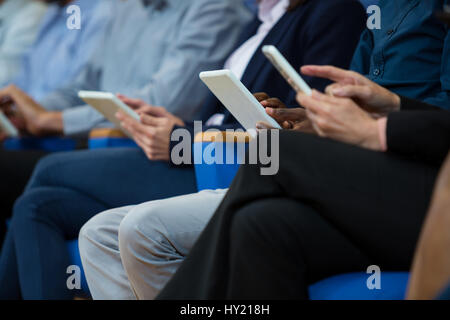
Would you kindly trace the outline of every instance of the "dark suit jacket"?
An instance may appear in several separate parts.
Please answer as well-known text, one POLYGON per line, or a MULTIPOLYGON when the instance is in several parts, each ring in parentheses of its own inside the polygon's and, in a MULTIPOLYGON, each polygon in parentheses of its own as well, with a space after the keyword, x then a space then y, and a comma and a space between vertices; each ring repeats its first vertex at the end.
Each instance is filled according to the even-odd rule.
MULTIPOLYGON (((295 98, 295 93, 287 83, 261 52, 262 46, 271 44, 276 46, 292 65, 298 70, 302 66, 307 64, 326 65, 334 65, 344 68, 348 68, 366 21, 366 15, 360 3, 354 0, 309 0, 303 5, 294 10, 286 13, 269 33, 252 58, 242 78, 243 83, 252 93, 265 92, 274 97, 278 97, 288 105, 297 105, 295 98)), ((241 127, 234 117, 230 114, 212 94, 204 105, 201 119, 204 125, 211 115, 218 113, 225 113, 225 118, 223 125, 213 127, 222 130, 241 127)), ((247 27, 241 38, 241 44, 255 34, 260 24, 260 20, 256 19, 247 27)), ((323 79, 305 77, 305 81, 313 88, 322 90, 330 83, 323 79)), ((193 123, 189 123, 185 126, 193 132, 193 123)), ((212 128, 203 126, 204 130, 212 128)))
POLYGON ((409 157, 416 157, 418 160, 440 165, 445 159, 450 149, 450 111, 443 110, 419 101, 402 97, 401 112, 394 112, 388 115, 387 132, 387 143, 389 152, 399 153, 409 157))

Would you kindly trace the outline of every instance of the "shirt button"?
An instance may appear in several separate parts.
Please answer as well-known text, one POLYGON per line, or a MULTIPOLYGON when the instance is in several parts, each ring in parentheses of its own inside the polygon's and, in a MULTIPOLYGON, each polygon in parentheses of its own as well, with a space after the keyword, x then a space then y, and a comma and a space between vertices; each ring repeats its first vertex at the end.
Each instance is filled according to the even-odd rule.
POLYGON ((388 29, 387 35, 392 35, 394 32, 393 28, 392 30, 391 28, 389 31, 388 29))
POLYGON ((378 68, 374 70, 373 73, 375 76, 379 76, 380 74, 380 68, 379 70, 378 68))

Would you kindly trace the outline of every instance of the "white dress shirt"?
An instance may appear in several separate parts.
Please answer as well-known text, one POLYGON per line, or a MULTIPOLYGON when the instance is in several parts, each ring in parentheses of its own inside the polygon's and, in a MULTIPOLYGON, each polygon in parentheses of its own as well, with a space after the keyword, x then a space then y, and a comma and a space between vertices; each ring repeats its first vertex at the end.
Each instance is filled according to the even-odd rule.
POLYGON ((259 20, 263 22, 258 29, 256 34, 250 38, 237 49, 228 59, 225 64, 225 69, 229 69, 236 75, 238 79, 241 79, 251 59, 256 51, 270 31, 286 12, 289 5, 289 0, 262 0, 258 7, 258 14, 259 20))

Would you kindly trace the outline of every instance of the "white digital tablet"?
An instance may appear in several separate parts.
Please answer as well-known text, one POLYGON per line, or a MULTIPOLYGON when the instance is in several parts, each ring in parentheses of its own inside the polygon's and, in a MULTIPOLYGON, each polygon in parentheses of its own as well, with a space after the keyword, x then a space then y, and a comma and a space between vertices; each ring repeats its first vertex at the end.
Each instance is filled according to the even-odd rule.
POLYGON ((285 58, 278 50, 275 46, 269 45, 265 45, 262 50, 264 54, 274 66, 280 73, 287 82, 293 87, 296 92, 302 92, 308 95, 312 95, 312 90, 299 74, 285 58))
POLYGON ((260 103, 237 78, 230 70, 218 70, 214 71, 204 72, 200 73, 200 78, 213 93, 246 130, 256 129, 256 124, 259 122, 264 122, 275 128, 281 129, 280 125, 271 117, 266 113, 265 109, 260 103))
POLYGON ((81 99, 101 113, 106 119, 114 124, 130 137, 131 135, 125 129, 121 127, 120 122, 115 116, 115 115, 119 110, 124 112, 126 114, 138 121, 140 121, 140 117, 137 113, 124 103, 115 95, 111 93, 106 92, 88 91, 80 91, 78 94, 81 99))
POLYGON ((4 114, 1 110, 0 113, 0 131, 4 133, 8 136, 11 137, 18 137, 19 135, 19 133, 17 129, 4 114))

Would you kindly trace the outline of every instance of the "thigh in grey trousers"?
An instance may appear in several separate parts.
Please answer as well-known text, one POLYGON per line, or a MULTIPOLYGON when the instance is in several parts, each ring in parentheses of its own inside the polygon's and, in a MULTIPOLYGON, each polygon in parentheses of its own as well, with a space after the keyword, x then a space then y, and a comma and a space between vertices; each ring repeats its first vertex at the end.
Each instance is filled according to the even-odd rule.
POLYGON ((97 215, 84 225, 80 232, 79 242, 82 261, 91 293, 94 299, 153 299, 171 278, 181 264, 212 216, 222 200, 227 190, 206 190, 198 193, 161 200, 153 201, 136 206, 130 206, 106 211, 97 215))

